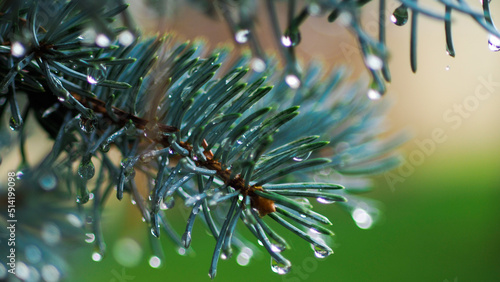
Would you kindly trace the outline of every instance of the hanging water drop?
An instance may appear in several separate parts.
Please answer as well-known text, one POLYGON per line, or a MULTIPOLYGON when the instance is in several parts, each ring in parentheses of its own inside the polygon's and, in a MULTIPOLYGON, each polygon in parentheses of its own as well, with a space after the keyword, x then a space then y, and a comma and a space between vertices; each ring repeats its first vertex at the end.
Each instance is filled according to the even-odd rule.
POLYGON ((248 40, 249 30, 245 29, 241 30, 240 30, 235 33, 235 38, 236 42, 240 43, 241 44, 246 43, 248 40))
POLYGON ((22 120, 18 121, 13 117, 11 117, 9 121, 9 125, 11 130, 16 131, 22 128, 23 123, 22 120))
POLYGON ((149 265, 153 268, 157 268, 161 266, 161 259, 157 256, 152 256, 149 261, 149 265))
POLYGON ((88 83, 93 84, 93 85, 98 84, 98 83, 106 78, 106 67, 102 64, 100 64, 100 65, 92 67, 89 67, 87 70, 87 79, 88 83))
POLYGON ((89 197, 88 194, 84 194, 86 195, 77 195, 76 200, 77 203, 80 204, 84 204, 88 202, 89 201, 89 197))
POLYGON ((110 149, 110 144, 106 142, 104 142, 100 147, 101 152, 107 153, 110 149))
POLYGON ((80 118, 80 126, 81 130, 85 132, 86 133, 91 133, 95 128, 95 124, 96 126, 97 121, 93 119, 80 118))
POLYGON ((299 30, 297 29, 293 30, 289 30, 285 31, 285 32, 281 39, 282 43, 285 47, 295 46, 299 44, 301 40, 301 34, 299 30), (287 43, 289 44, 285 44, 285 42, 287 43))
POLYGON ((288 85, 290 88, 295 89, 299 88, 301 84, 301 82, 299 78, 295 75, 294 74, 290 74, 285 77, 285 81, 288 85))
POLYGON ((403 4, 396 9, 395 10, 391 16, 391 21, 395 24, 399 26, 405 25, 407 23, 408 19, 408 11, 407 7, 403 4))
POLYGON ((163 200, 160 204, 160 209, 165 210, 173 208, 175 204, 175 200, 173 196, 169 196, 164 199, 163 200))
POLYGON ((332 254, 333 253, 332 251, 321 246, 312 244, 311 246, 315 253, 315 256, 318 258, 324 258, 332 254))
POLYGON ((182 247, 179 247, 177 250, 178 254, 184 256, 186 255, 186 249, 182 247))
POLYGON ((22 170, 18 171, 16 174, 16 178, 19 180, 24 178, 24 171, 22 170))
POLYGON ((95 240, 95 234, 93 233, 86 233, 85 236, 86 234, 85 242, 88 243, 93 243, 95 240))
POLYGON ((17 57, 21 57, 25 55, 26 51, 26 49, 23 44, 17 41, 16 41, 12 43, 11 48, 11 52, 12 56, 17 57))
POLYGON ((368 98, 372 100, 377 100, 381 98, 382 96, 377 90, 373 89, 369 89, 367 93, 368 98))
POLYGON ((98 262, 102 260, 103 256, 102 254, 98 252, 94 252, 92 255, 92 260, 96 262, 98 262))
POLYGON ((289 262, 287 260, 285 264, 281 263, 279 263, 275 260, 272 257, 271 259, 271 267, 272 271, 278 274, 282 275, 287 274, 290 270, 291 266, 289 262))
POLYGON ((85 162, 80 163, 78 170, 78 174, 82 179, 87 180, 91 179, 94 176, 95 172, 95 168, 91 160, 89 160, 89 161, 85 163, 85 162))
POLYGON ((281 38, 281 42, 283 46, 287 47, 291 47, 292 46, 292 42, 291 38, 285 35, 284 34, 281 38))
POLYGON ((490 33, 488 40, 488 46, 490 50, 494 52, 498 52, 500 49, 500 38, 491 34, 490 33))
POLYGON ((273 243, 271 246, 271 250, 276 253, 279 253, 285 250, 286 248, 287 247, 283 245, 278 243, 273 243))

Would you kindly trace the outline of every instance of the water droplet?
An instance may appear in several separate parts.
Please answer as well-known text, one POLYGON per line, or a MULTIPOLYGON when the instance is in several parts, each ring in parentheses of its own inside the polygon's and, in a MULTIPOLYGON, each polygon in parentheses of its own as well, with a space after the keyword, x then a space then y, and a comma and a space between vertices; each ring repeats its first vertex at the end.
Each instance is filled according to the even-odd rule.
POLYGON ((89 216, 86 217, 86 224, 92 224, 93 222, 93 217, 89 215, 89 216))
POLYGON ((91 133, 95 128, 95 124, 96 126, 97 121, 93 119, 90 119, 80 118, 80 128, 86 133, 91 133))
POLYGON ((131 31, 127 30, 125 31, 124 31, 118 36, 118 40, 120 44, 124 46, 128 46, 132 44, 134 42, 135 38, 135 37, 131 31))
POLYGON ((86 163, 85 164, 82 160, 82 164, 81 162, 78 169, 78 173, 81 178, 85 180, 89 180, 90 179, 94 176, 95 172, 95 168, 91 160, 90 160, 86 163))
POLYGON ((93 243, 95 240, 95 234, 93 233, 86 233, 85 236, 86 234, 85 242, 88 243, 93 243))
POLYGON ((275 243, 271 245, 271 250, 276 253, 279 253, 285 250, 286 248, 286 246, 281 244, 275 243))
POLYGON ((253 250, 247 247, 244 247, 238 255, 236 259, 237 263, 242 266, 245 266, 249 264, 250 260, 253 255, 253 250))
POLYGON ((310 156, 312 152, 310 151, 305 154, 293 157, 292 159, 295 161, 299 162, 305 160, 307 160, 310 156))
POLYGON ((236 42, 241 43, 239 44, 246 43, 248 40, 249 30, 245 29, 241 30, 240 30, 235 33, 235 38, 236 42))
POLYGON ((495 36, 490 34, 488 40, 488 46, 491 51, 496 52, 500 50, 500 38, 499 38, 495 36))
POLYGON ((55 282, 60 280, 61 276, 61 274, 59 270, 53 265, 44 265, 41 270, 41 275, 44 281, 49 282, 55 282))
POLYGON ((26 51, 26 49, 23 44, 17 41, 16 41, 12 43, 11 48, 11 52, 12 56, 17 57, 21 57, 25 55, 26 51))
POLYGON ((1 262, 0 264, 0 279, 2 279, 6 280, 7 274, 8 273, 6 268, 1 262))
POLYGON ((107 153, 110 149, 110 144, 106 142, 104 143, 100 146, 100 150, 105 153, 107 153))
POLYGON ((87 70, 87 79, 88 83, 93 84, 93 85, 98 84, 98 83, 106 78, 106 67, 102 64, 98 65, 100 66, 89 67, 87 70))
POLYGON ((293 46, 295 46, 299 44, 301 40, 301 34, 299 30, 298 29, 296 30, 289 30, 285 31, 285 33, 282 37, 281 39, 284 46, 288 47, 293 46), (287 42, 287 44, 289 40, 289 45, 285 45, 283 41, 285 37, 287 42))
POLYGON ((160 209, 164 210, 173 208, 175 205, 175 200, 173 196, 167 196, 160 204, 160 209))
POLYGON ((264 60, 260 58, 253 58, 250 63, 252 68, 255 72, 263 72, 266 68, 266 64, 264 60))
POLYGON ((296 198, 295 201, 298 203, 308 206, 310 205, 310 203, 309 199, 302 197, 298 197, 300 198, 296 198))
POLYGON ((307 6, 308 12, 311 16, 318 16, 322 13, 322 9, 321 6, 315 3, 311 3, 307 6))
POLYGON ((98 34, 95 39, 95 43, 100 47, 106 48, 104 47, 109 47, 109 46, 111 42, 109 38, 106 35, 102 34, 98 34))
POLYGON ((103 256, 102 254, 98 252, 94 252, 92 255, 92 260, 98 262, 102 260, 103 256))
POLYGON ((332 204, 336 202, 334 201, 319 197, 315 199, 317 200, 315 201, 318 201, 318 203, 325 204, 332 204))
POLYGON ((186 249, 182 247, 179 247, 177 250, 177 252, 180 253, 178 254, 183 256, 186 255, 186 249))
POLYGON ((134 240, 130 238, 122 238, 116 242, 113 248, 113 255, 117 262, 126 267, 132 267, 137 266, 140 262, 142 257, 143 251, 139 244, 134 240))
POLYGON ((16 178, 19 180, 24 178, 24 171, 22 170, 18 171, 16 174, 16 178))
POLYGON ((191 232, 187 231, 189 232, 185 232, 182 236, 181 241, 185 248, 189 248, 191 241, 191 232))
POLYGON ((342 25, 347 27, 350 26, 353 21, 353 17, 350 12, 341 11, 337 18, 339 23, 342 25))
MULTIPOLYGON (((154 226, 152 227, 151 228, 151 233, 154 237, 158 238, 160 236, 159 232, 159 228, 154 226)), ((143 217, 143 222, 145 222, 145 220, 143 217)))
POLYGON ((89 194, 87 193, 83 195, 77 195, 76 200, 77 203, 80 204, 84 204, 88 202, 89 200, 89 194))
POLYGON ((31 264, 35 264, 39 262, 41 260, 42 256, 42 254, 40 250, 37 246, 33 245, 27 245, 24 250, 26 258, 31 264))
POLYGON ((152 256, 149 261, 149 265, 153 268, 157 268, 161 266, 161 260, 160 258, 156 256, 152 256))
POLYGON ((53 223, 47 223, 42 226, 41 235, 42 239, 49 245, 53 245, 59 242, 61 237, 61 233, 59 228, 53 223))
POLYGON ((324 258, 332 254, 333 253, 332 251, 321 246, 312 244, 311 246, 315 253, 315 256, 318 258, 324 258))
POLYGON ((290 37, 283 35, 281 38, 281 42, 283 46, 287 47, 291 47, 292 45, 292 41, 290 37))
POLYGON ((89 200, 93 200, 94 198, 94 193, 90 193, 88 194, 89 200))
POLYGON ((296 89, 300 87, 301 83, 300 79, 295 75, 291 74, 290 74, 285 77, 285 80, 289 87, 293 89, 296 89))
POLYGON ((366 64, 370 69, 375 70, 380 70, 383 66, 383 62, 381 58, 375 55, 371 54, 370 54, 366 56, 365 61, 366 64))
POLYGON ((285 264, 281 263, 279 263, 275 260, 272 258, 271 258, 271 267, 272 271, 278 274, 282 275, 286 274, 290 271, 291 265, 287 260, 285 264))
POLYGON ((83 226, 83 222, 82 222, 81 218, 76 215, 72 213, 66 215, 66 219, 67 219, 69 223, 75 227, 79 228, 83 226))
POLYGON ((407 7, 403 5, 402 5, 395 9, 395 10, 391 16, 391 21, 395 24, 399 26, 405 25, 407 23, 408 19, 408 14, 407 7))
POLYGON ((362 229, 368 229, 372 226, 374 222, 372 216, 365 210, 361 208, 356 208, 352 213, 352 217, 358 227, 362 229))
POLYGON ((30 271, 27 265, 23 262, 17 262, 16 265, 15 274, 19 279, 23 280, 27 280, 30 276, 30 271))
POLYGON ((23 123, 21 119, 18 123, 14 117, 11 117, 9 121, 9 125, 11 130, 16 131, 22 128, 23 123))
POLYGON ((382 96, 377 90, 373 89, 369 89, 367 93, 368 98, 372 100, 377 100, 381 98, 382 96))
POLYGON ((448 64, 445 68, 446 71, 450 70, 450 66, 448 64))
POLYGON ((57 185, 57 180, 56 176, 52 173, 48 173, 40 177, 40 178, 38 181, 39 184, 41 188, 47 191, 49 191, 55 189, 57 185))

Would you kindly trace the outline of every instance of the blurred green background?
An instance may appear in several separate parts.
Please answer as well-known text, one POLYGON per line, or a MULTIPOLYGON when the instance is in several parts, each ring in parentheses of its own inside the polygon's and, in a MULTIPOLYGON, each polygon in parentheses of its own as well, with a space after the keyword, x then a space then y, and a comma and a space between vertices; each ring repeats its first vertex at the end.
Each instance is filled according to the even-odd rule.
MULTIPOLYGON (((480 77, 500 83, 500 54, 488 51, 486 33, 471 19, 455 14, 453 30, 457 54, 455 59, 445 54, 444 24, 421 17, 419 29, 418 74, 411 73, 409 63, 409 26, 399 27, 388 24, 388 44, 391 51, 391 70, 394 78, 386 98, 395 101, 388 118, 393 129, 411 128, 415 138, 401 149, 405 158, 420 150, 415 141, 431 138, 434 129, 441 128, 447 139, 441 143, 417 165, 409 161, 414 170, 392 187, 383 175, 375 178, 376 188, 365 196, 382 202, 383 217, 380 222, 368 230, 359 229, 348 215, 333 205, 326 206, 317 204, 318 209, 331 218, 336 235, 332 243, 335 253, 326 259, 317 259, 306 243, 291 234, 287 236, 293 248, 285 253, 294 266, 288 275, 280 276, 271 272, 269 256, 263 252, 257 253, 248 266, 240 267, 233 259, 219 262, 217 281, 308 281, 323 280, 346 281, 500 281, 500 85, 495 85, 490 96, 459 120, 463 123, 455 128, 443 118, 444 114, 467 101, 481 82, 480 77)), ((104 215, 108 253, 100 263, 90 260, 92 250, 80 249, 73 254, 73 270, 70 281, 208 281, 208 270, 215 241, 206 234, 202 225, 196 222, 192 245, 196 254, 180 256, 167 239, 163 238, 166 259, 160 268, 152 269, 148 264, 150 253, 147 238, 149 230, 141 221, 138 211, 130 205, 118 204, 114 198, 104 215), (133 244, 122 254, 115 254, 119 261, 124 259, 131 263, 125 266, 117 262, 114 252, 125 237, 138 241, 142 249, 136 249, 133 244)), ((302 42, 298 47, 299 56, 305 62, 315 58, 328 66, 346 64, 353 70, 352 80, 359 75, 366 75, 355 41, 346 29, 337 23, 329 25, 324 17, 308 19, 302 30, 302 42)), ((181 8, 165 21, 160 21, 152 11, 136 0, 131 7, 139 23, 148 31, 175 31, 181 39, 191 39, 203 35, 213 48, 220 42, 229 42, 231 37, 226 27, 187 8, 181 8)), ((376 22, 376 2, 365 7, 364 27, 370 30, 376 22)), ((178 210, 171 219, 178 230, 182 230, 186 215, 178 210)), ((258 31, 263 38, 270 38, 264 18, 258 31)), ((500 15, 500 3, 492 3, 493 17, 500 15)), ((440 4, 424 3, 431 8, 441 8, 440 4)), ((389 7, 393 10, 395 4, 391 1, 389 7)))

